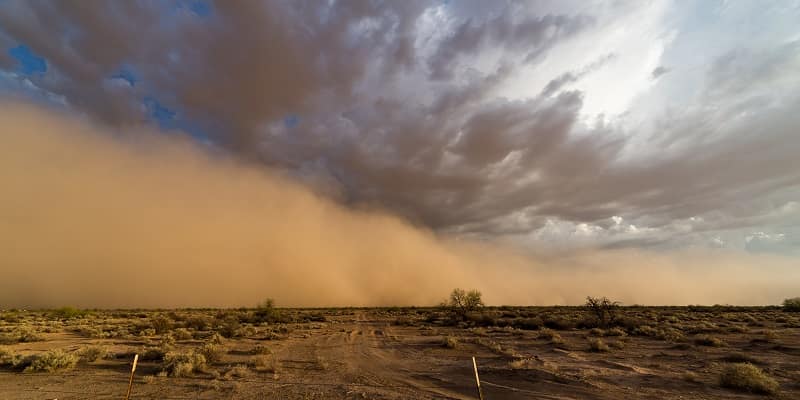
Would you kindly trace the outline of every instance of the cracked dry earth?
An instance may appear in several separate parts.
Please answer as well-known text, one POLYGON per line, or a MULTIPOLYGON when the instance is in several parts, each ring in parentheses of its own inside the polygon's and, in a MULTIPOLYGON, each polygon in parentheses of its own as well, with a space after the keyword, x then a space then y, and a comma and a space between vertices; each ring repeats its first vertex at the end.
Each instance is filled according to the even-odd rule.
MULTIPOLYGON (((780 392, 772 398, 800 398, 800 328, 775 328, 771 340, 755 340, 759 328, 739 333, 726 332, 715 335, 726 341, 724 347, 709 347, 636 336, 603 338, 613 346, 608 352, 592 352, 588 345, 589 331, 576 329, 558 331, 564 342, 558 344, 541 336, 540 331, 503 328, 464 328, 437 326, 418 321, 401 325, 394 324, 399 312, 376 309, 349 309, 326 315, 325 322, 290 323, 284 335, 267 339, 257 331, 247 337, 224 339, 225 356, 189 377, 159 376, 161 361, 142 361, 137 369, 131 399, 477 399, 471 356, 476 356, 485 399, 758 399, 766 396, 723 388, 717 380, 726 356, 744 354, 781 383, 780 392), (249 365, 255 346, 267 347, 272 364, 267 368, 256 368, 249 365), (455 339, 455 347, 442 345, 447 337, 455 339), (243 366, 236 374, 229 371, 236 366, 243 366)), ((49 373, 27 373, 0 368, 0 399, 123 399, 127 388, 130 360, 121 356, 80 363, 72 371, 49 373)), ((154 338, 96 339, 65 331, 45 333, 45 340, 4 346, 24 355, 55 348, 75 351, 86 345, 104 346, 114 354, 131 355, 154 338)), ((179 340, 173 345, 176 349, 197 347, 203 340, 179 340)))

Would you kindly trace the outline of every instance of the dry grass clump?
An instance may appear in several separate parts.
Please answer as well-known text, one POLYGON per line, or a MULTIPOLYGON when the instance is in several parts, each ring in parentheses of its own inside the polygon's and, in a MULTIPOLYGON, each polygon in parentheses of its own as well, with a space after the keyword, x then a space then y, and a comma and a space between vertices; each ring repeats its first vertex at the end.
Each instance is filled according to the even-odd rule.
POLYGON ((655 328, 649 325, 643 325, 634 329, 633 334, 641 336, 647 336, 666 341, 676 342, 685 340, 685 335, 680 331, 674 328, 669 327, 661 328, 655 328))
POLYGON ((201 353, 191 350, 187 352, 181 352, 169 351, 164 357, 164 363, 163 372, 172 377, 180 377, 189 376, 195 372, 203 372, 206 368, 206 359, 201 353))
POLYGON ((615 327, 605 331, 605 336, 618 336, 622 337, 627 336, 627 333, 622 329, 618 327, 615 327))
POLYGON ((522 370, 535 369, 539 367, 545 367, 544 363, 534 358, 526 357, 518 358, 508 363, 510 369, 515 370, 522 370))
POLYGON ((267 347, 262 345, 256 345, 256 346, 252 348, 249 352, 251 354, 257 355, 262 354, 271 354, 271 350, 267 347))
POLYGON ((616 349, 624 349, 626 342, 622 340, 617 340, 615 341, 611 342, 610 341, 609 346, 616 349))
POLYGON ((15 367, 21 362, 23 358, 21 355, 17 354, 12 350, 0 347, 0 367, 15 367))
POLYGON ((765 394, 774 394, 778 392, 779 386, 778 382, 764 373, 761 369, 749 363, 738 363, 725 365, 720 375, 720 382, 721 386, 734 389, 741 391, 765 394))
POLYGON ((85 346, 78 351, 81 360, 88 362, 93 362, 99 359, 107 357, 109 353, 106 348, 99 346, 85 346))
POLYGON ((728 327, 728 331, 732 333, 748 333, 749 331, 746 326, 735 324, 732 325, 728 327))
POLYGON ((492 352, 496 354, 501 355, 512 357, 519 357, 518 353, 512 348, 508 346, 504 348, 501 344, 493 340, 486 338, 477 338, 476 343, 483 346, 487 348, 492 352))
POLYGON ((251 371, 248 369, 247 365, 243 365, 239 364, 231 367, 223 374, 223 379, 229 380, 235 378, 245 378, 251 375, 251 371))
POLYGON ((563 343, 563 340, 560 334, 549 328, 545 328, 541 330, 537 336, 537 338, 542 339, 548 340, 550 343, 559 344, 563 343))
POLYGON ((694 343, 697 345, 715 347, 722 347, 726 345, 724 341, 718 338, 706 335, 700 335, 694 338, 694 343))
POLYGON ((731 363, 743 363, 758 364, 760 361, 746 354, 740 353, 736 353, 721 357, 720 361, 731 363))
POLYGON ((198 352, 204 356, 206 361, 211 364, 220 362, 226 351, 225 347, 222 345, 209 342, 201 346, 198 352))
POLYGON ((261 372, 276 373, 280 370, 280 365, 277 359, 272 355, 257 355, 250 358, 249 363, 255 370, 261 372))
POLYGON ((54 372, 64 370, 69 370, 75 367, 79 361, 79 357, 75 354, 69 353, 59 349, 54 349, 30 358, 30 363, 24 370, 24 372, 54 372))
POLYGON ((589 342, 590 350, 594 352, 608 352, 610 349, 608 345, 601 339, 597 338, 593 339, 590 339, 589 342))
POLYGON ((697 373, 689 371, 683 373, 681 377, 684 380, 691 383, 698 383, 699 381, 699 377, 697 373))
POLYGON ((442 338, 442 346, 448 348, 453 349, 457 347, 458 347, 458 339, 454 337, 450 336, 447 336, 442 338))
POLYGON ((44 337, 40 334, 29 327, 23 327, 17 328, 12 331, 13 332, 0 334, 0 345, 4 345, 20 343, 27 343, 32 342, 43 341, 44 337))
POLYGON ((192 334, 188 329, 184 328, 176 328, 176 329, 172 331, 172 333, 173 337, 177 340, 189 340, 193 339, 193 335, 192 334))
POLYGON ((597 328, 593 328, 589 331, 589 335, 594 336, 601 337, 605 335, 606 333, 603 329, 597 328))

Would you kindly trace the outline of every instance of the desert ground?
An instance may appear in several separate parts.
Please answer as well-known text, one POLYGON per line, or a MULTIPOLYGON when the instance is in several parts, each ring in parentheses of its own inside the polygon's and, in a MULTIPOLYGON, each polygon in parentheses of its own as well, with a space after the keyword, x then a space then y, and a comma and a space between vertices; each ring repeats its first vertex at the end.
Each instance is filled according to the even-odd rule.
POLYGON ((472 359, 476 357, 484 399, 800 399, 800 314, 783 311, 781 307, 619 307, 605 324, 584 307, 491 307, 459 316, 444 308, 385 308, 277 309, 268 304, 257 309, 101 310, 4 310, 0 315, 0 399, 124 399, 134 354, 140 355, 130 398, 139 399, 477 399, 472 359))

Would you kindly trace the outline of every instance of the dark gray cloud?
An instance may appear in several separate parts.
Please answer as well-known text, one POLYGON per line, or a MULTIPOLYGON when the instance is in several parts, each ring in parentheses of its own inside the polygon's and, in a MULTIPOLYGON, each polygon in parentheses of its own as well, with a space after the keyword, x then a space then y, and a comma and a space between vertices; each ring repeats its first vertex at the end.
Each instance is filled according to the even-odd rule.
MULTIPOLYGON (((773 211, 796 199, 791 193, 800 185, 800 170, 797 165, 800 98, 786 89, 799 86, 788 74, 799 64, 797 41, 756 49, 738 49, 719 56, 709 69, 698 101, 680 110, 654 114, 649 128, 623 126, 602 118, 589 123, 581 114, 585 94, 571 87, 615 58, 613 53, 543 79, 547 83, 538 95, 512 100, 498 93, 520 71, 546 61, 549 51, 579 37, 591 42, 598 18, 569 9, 560 14, 499 4, 481 5, 479 13, 462 4, 451 20, 440 19, 441 3, 349 1, 331 7, 319 1, 213 2, 207 17, 181 6, 134 2, 100 2, 84 8, 76 2, 4 2, 0 5, 0 43, 4 48, 23 43, 46 59, 50 68, 45 76, 28 78, 37 89, 62 99, 67 106, 112 126, 140 124, 148 119, 143 100, 151 96, 206 133, 212 142, 243 157, 289 170, 349 204, 384 207, 434 229, 477 235, 522 235, 547 228, 549 221, 586 226, 587 234, 618 237, 610 246, 653 246, 687 236, 681 221, 700 216, 688 229, 692 232, 744 229, 778 220, 773 211), (112 77, 128 65, 137 75, 133 86, 112 77), (625 224, 608 222, 623 215, 625 224), (287 115, 297 119, 297 123, 285 123, 287 115), (648 237, 634 236, 649 228, 648 237)), ((12 70, 14 61, 4 54, 0 59, 1 68, 12 70)), ((654 79, 669 70, 660 66, 651 72, 654 79)))

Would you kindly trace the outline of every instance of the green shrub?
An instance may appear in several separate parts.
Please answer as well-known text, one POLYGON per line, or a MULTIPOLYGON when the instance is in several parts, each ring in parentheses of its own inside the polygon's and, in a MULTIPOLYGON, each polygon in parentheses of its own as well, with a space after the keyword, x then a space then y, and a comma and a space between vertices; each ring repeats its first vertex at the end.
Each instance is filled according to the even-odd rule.
POLYGON ((74 354, 66 352, 60 349, 54 349, 39 355, 32 357, 29 365, 25 368, 24 372, 52 372, 71 369, 75 367, 79 360, 78 356, 74 354))
POLYGON ((720 382, 721 386, 742 391, 766 394, 773 394, 777 393, 779 386, 778 382, 764 373, 763 371, 751 364, 747 363, 738 363, 725 365, 720 375, 720 382))

